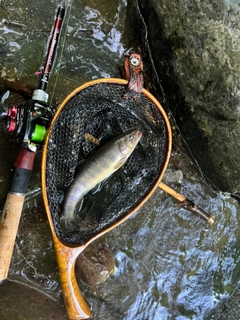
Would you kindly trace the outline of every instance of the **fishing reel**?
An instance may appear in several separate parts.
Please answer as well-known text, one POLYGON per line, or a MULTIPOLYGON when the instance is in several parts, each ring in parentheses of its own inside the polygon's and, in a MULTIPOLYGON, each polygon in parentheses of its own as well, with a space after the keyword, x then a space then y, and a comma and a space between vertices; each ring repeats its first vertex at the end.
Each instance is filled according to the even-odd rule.
POLYGON ((9 97, 9 91, 3 96, 1 100, 0 113, 0 119, 4 119, 6 122, 6 130, 15 136, 16 141, 26 148, 32 151, 36 151, 42 144, 44 140, 47 130, 47 126, 53 114, 53 109, 48 103, 48 94, 44 90, 40 89, 35 89, 32 96, 32 99, 23 103, 16 105, 6 106, 4 102, 9 97))
POLYGON ((15 135, 17 142, 21 143, 22 147, 30 150, 36 152, 38 147, 41 147, 46 134, 48 124, 54 112, 53 108, 48 103, 48 94, 45 92, 48 84, 48 80, 51 70, 57 46, 65 11, 65 7, 62 3, 58 8, 54 25, 49 43, 48 50, 44 66, 44 68, 39 72, 34 73, 41 76, 40 81, 39 88, 34 90, 31 100, 18 105, 11 106, 7 107, 4 103, 8 96, 9 92, 2 97, 0 105, 0 119, 6 119, 7 122, 6 127, 7 131, 15 135))

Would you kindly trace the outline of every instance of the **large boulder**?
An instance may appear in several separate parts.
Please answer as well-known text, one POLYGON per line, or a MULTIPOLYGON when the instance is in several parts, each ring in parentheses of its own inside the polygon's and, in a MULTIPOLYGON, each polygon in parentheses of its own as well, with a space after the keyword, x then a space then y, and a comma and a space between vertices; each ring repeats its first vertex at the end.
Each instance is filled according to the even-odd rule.
POLYGON ((240 89, 240 25, 239 14, 240 6, 238 1, 223 1, 215 0, 209 1, 193 0, 146 0, 139 2, 140 9, 148 29, 149 42, 155 63, 168 104, 174 115, 177 125, 193 156, 197 161, 203 173, 218 189, 237 194, 240 190, 240 89))

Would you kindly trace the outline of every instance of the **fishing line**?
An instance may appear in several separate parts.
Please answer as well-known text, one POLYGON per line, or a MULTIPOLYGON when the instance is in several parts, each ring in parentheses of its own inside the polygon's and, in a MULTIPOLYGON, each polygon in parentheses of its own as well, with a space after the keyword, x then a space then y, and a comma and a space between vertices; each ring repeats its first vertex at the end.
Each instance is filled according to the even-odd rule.
MULTIPOLYGON (((18 284, 23 285, 26 287, 36 291, 47 297, 55 302, 59 302, 58 296, 58 292, 56 292, 56 298, 55 298, 49 294, 44 290, 42 290, 37 287, 32 285, 32 281, 31 283, 30 281, 31 285, 30 285, 27 283, 20 281, 16 279, 7 278, 9 279, 7 281, 18 284)), ((24 277, 25 281, 29 281, 30 280, 26 280, 24 277)))
MULTIPOLYGON (((65 46, 66 39, 67 33, 70 17, 72 5, 73 0, 71 0, 67 7, 68 14, 67 12, 66 19, 65 30, 63 38, 61 52, 60 51, 59 61, 58 65, 61 66, 63 55, 63 53, 65 46)), ((56 73, 56 78, 54 83, 53 90, 51 95, 50 102, 49 104, 52 105, 52 102, 56 88, 60 72, 60 67, 59 67, 56 73)))
MULTIPOLYGON (((144 36, 145 40, 145 43, 146 47, 149 57, 156 79, 161 91, 164 103, 168 109, 169 114, 175 123, 175 121, 174 117, 168 105, 163 88, 162 87, 159 78, 152 55, 151 50, 148 39, 148 35, 147 26, 144 19, 139 6, 138 0, 136 0, 135 3, 139 17, 142 23, 145 34, 144 36)), ((180 154, 181 154, 187 159, 191 162, 192 165, 196 168, 200 175, 204 178, 203 181, 204 184, 213 191, 212 188, 214 188, 214 191, 221 192, 217 186, 203 173, 194 157, 190 157, 180 149, 180 148, 177 144, 173 142, 173 144, 180 154)), ((59 65, 61 65, 65 46, 68 27, 71 13, 72 5, 73 0, 71 0, 68 5, 67 8, 68 12, 66 16, 65 30, 62 43, 62 46, 59 59, 59 65)), ((53 97, 56 90, 56 88, 59 78, 60 70, 60 66, 56 73, 56 78, 54 84, 52 93, 50 101, 50 106, 52 103, 53 97)))
POLYGON ((189 156, 184 152, 181 149, 176 143, 172 142, 172 143, 179 153, 182 155, 192 164, 202 177, 203 179, 202 181, 211 191, 216 192, 222 193, 220 189, 215 185, 212 180, 208 178, 202 171, 199 165, 198 164, 196 159, 192 156, 192 158, 189 156), (209 183, 206 182, 208 181, 209 183), (212 185, 212 189, 211 187, 212 185))
MULTIPOLYGON (((170 108, 165 94, 162 86, 161 85, 157 70, 155 65, 150 46, 148 38, 148 32, 147 25, 141 11, 138 0, 135 0, 135 6, 137 10, 138 14, 138 15, 142 23, 144 31, 145 44, 150 61, 154 74, 157 83, 161 91, 162 97, 162 101, 167 108, 167 110, 178 131, 179 133, 180 131, 177 125, 176 126, 176 121, 170 108)), ((173 142, 171 143, 177 148, 178 152, 182 154, 185 158, 187 158, 205 180, 203 180, 203 183, 209 188, 213 191, 211 187, 211 185, 214 189, 214 191, 221 192, 221 191, 213 182, 212 180, 203 173, 197 161, 194 156, 190 157, 185 153, 173 142)), ((191 154, 191 150, 187 147, 190 154, 191 154)))

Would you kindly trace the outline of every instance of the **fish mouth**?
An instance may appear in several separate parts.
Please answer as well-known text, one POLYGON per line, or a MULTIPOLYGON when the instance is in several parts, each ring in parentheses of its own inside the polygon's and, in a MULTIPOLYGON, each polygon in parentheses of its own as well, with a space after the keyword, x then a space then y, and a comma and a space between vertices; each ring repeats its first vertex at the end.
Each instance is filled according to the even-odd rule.
POLYGON ((142 136, 142 132, 138 130, 137 129, 136 135, 139 140, 142 136))

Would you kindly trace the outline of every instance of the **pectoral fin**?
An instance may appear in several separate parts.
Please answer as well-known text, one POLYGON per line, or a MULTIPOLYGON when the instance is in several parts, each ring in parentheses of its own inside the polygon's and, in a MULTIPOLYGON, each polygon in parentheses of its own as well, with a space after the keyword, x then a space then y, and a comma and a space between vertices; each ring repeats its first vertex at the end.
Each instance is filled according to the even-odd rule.
POLYGON ((124 156, 114 167, 115 170, 117 170, 125 163, 126 159, 124 156))
POLYGON ((93 195, 99 191, 101 190, 103 183, 103 181, 101 182, 94 187, 91 191, 92 195, 93 195))
POLYGON ((84 199, 84 197, 82 197, 78 203, 75 208, 75 213, 79 213, 81 211, 84 199))
POLYGON ((105 179, 98 184, 91 190, 91 194, 93 195, 101 190, 106 183, 107 183, 108 179, 107 177, 106 179, 105 179))

